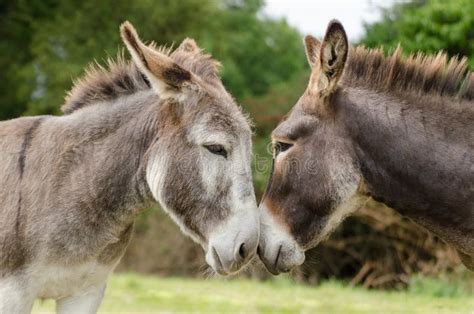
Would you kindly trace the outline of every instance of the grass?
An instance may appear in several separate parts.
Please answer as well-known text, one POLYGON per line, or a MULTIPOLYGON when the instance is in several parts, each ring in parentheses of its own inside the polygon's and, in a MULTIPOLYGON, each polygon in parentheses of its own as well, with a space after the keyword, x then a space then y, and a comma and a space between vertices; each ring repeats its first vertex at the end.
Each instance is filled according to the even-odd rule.
MULTIPOLYGON (((283 276, 267 282, 240 279, 236 280, 214 279, 202 280, 178 278, 165 278, 132 274, 116 274, 110 279, 104 300, 99 313, 248 313, 437 313, 474 313, 474 297, 464 293, 456 293, 449 296, 437 296, 428 290, 419 289, 409 292, 404 291, 400 292, 368 291, 361 288, 353 288, 338 282, 328 281, 317 287, 312 287, 295 284, 283 276)), ((37 301, 32 313, 51 313, 54 309, 54 303, 50 301, 37 301)), ((418 282, 418 287, 424 286, 418 282)))

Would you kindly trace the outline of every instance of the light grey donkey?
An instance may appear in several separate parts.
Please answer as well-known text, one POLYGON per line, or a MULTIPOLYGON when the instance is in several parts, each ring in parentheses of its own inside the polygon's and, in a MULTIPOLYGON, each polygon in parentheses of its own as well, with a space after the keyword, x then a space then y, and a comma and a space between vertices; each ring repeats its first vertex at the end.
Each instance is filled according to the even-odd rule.
POLYGON ((132 56, 133 62, 126 62, 120 57, 115 61, 110 61, 108 70, 94 65, 74 86, 63 107, 64 116, 41 116, 20 118, 0 123, 0 313, 29 313, 36 298, 51 298, 57 300, 58 313, 95 313, 103 297, 107 279, 125 251, 132 233, 134 220, 142 210, 158 202, 182 229, 205 249, 207 263, 219 274, 231 274, 242 268, 255 254, 259 238, 259 225, 256 202, 251 177, 251 129, 246 118, 222 85, 217 73, 219 63, 203 53, 192 39, 186 39, 175 51, 142 44, 130 22, 121 25, 121 36, 132 56))

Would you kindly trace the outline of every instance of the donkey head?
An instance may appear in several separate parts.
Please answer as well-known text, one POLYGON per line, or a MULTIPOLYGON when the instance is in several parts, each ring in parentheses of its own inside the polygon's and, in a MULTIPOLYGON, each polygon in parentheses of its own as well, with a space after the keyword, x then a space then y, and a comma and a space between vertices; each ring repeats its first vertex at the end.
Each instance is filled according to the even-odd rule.
POLYGON ((147 183, 153 196, 170 215, 183 231, 204 247, 208 264, 220 274, 229 274, 237 271, 254 256, 258 244, 259 230, 257 207, 251 177, 251 130, 248 122, 232 98, 226 91, 218 77, 216 68, 218 64, 207 55, 203 55, 193 40, 187 39, 172 53, 142 44, 130 22, 126 22, 121 27, 122 38, 131 54, 134 62, 150 83, 157 96, 157 114, 160 120, 155 140, 148 151, 146 174, 147 183))
POLYGON ((313 247, 328 235, 332 230, 353 208, 349 205, 358 188, 360 175, 354 163, 354 154, 347 133, 338 119, 336 101, 336 94, 343 92, 338 84, 348 55, 348 43, 344 29, 338 21, 333 20, 329 25, 322 43, 313 37, 307 35, 305 42, 307 58, 312 70, 310 81, 307 89, 283 122, 273 131, 272 136, 274 151, 274 163, 272 173, 263 199, 260 205, 261 229, 259 255, 269 271, 276 274, 303 263, 305 257, 304 250, 313 247))

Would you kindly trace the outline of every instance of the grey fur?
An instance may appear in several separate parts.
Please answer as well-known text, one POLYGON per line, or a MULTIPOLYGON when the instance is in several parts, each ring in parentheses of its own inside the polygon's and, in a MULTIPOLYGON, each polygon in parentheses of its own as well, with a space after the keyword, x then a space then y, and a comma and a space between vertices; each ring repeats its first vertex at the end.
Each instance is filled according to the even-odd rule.
MULTIPOLYGON (((167 173, 163 188, 163 204, 183 225, 184 230, 203 245, 208 241, 210 232, 228 219, 231 207, 229 191, 233 183, 227 173, 220 176, 220 190, 211 195, 201 184, 201 160, 208 152, 190 137, 197 124, 210 134, 217 130, 231 141, 244 143, 243 149, 249 154, 245 160, 250 170, 251 133, 249 123, 220 82, 215 71, 217 62, 202 53, 193 40, 187 39, 177 50, 167 55, 182 73, 190 73, 199 79, 199 88, 188 93, 180 100, 159 96, 135 65, 120 59, 109 63, 109 69, 95 68, 87 73, 85 78, 76 83, 63 108, 65 116, 27 117, 0 122, 0 288, 0 313, 8 301, 1 299, 8 278, 21 278, 22 285, 28 285, 31 269, 38 264, 67 269, 92 262, 113 269, 125 251, 132 233, 134 220, 138 214, 155 203, 147 178, 147 168, 156 156, 169 156, 173 164, 164 169, 167 173)), ((173 71, 164 69, 165 79, 182 80, 173 71)), ((251 176, 246 174, 242 181, 251 186, 251 176)), ((251 190, 254 207, 256 212, 255 196, 251 190)), ((243 265, 247 259, 235 266, 243 265)))

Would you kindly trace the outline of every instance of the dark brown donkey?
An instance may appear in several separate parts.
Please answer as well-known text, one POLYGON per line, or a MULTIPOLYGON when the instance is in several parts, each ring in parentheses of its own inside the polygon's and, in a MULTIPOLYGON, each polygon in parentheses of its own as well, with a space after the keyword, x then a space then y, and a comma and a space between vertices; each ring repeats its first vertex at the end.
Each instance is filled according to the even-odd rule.
POLYGON ((201 244, 206 252, 206 260, 219 274, 235 273, 256 254, 259 232, 258 213, 251 178, 251 131, 247 120, 223 86, 217 74, 217 62, 201 52, 193 40, 187 39, 173 52, 142 44, 130 23, 121 26, 121 34, 134 62, 119 61, 110 63, 110 69, 95 68, 76 84, 66 100, 63 116, 25 117, 0 123, 0 313, 29 313, 35 297, 56 299, 59 313, 95 313, 102 299, 107 279, 125 251, 132 232, 134 220, 141 210, 158 201, 185 233, 201 244))
POLYGON ((362 206, 370 197, 395 209, 454 246, 467 267, 474 271, 474 103, 474 76, 466 68, 466 60, 448 59, 441 52, 435 56, 418 55, 402 58, 399 48, 387 58, 381 50, 368 50, 362 47, 350 48, 342 25, 337 21, 331 21, 322 42, 310 36, 305 38, 307 58, 312 69, 309 85, 293 109, 273 132, 274 154, 274 165, 264 198, 260 206, 261 218, 260 256, 270 272, 275 274, 289 270, 304 261, 304 251, 317 245, 347 216, 362 206))

